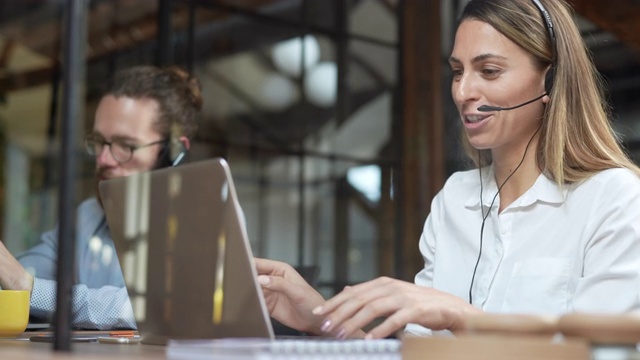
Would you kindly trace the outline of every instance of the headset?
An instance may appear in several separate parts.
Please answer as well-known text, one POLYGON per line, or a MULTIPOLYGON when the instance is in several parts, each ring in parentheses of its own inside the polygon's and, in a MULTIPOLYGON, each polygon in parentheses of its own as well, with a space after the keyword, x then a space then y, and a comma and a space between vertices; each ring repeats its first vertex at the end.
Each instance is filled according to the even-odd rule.
POLYGON ((557 44, 556 40, 555 31, 552 19, 549 13, 544 6, 539 0, 532 0, 532 3, 536 6, 539 11, 541 15, 549 36, 550 41, 552 50, 552 61, 551 65, 546 74, 545 79, 545 91, 547 95, 550 95, 551 90, 553 86, 554 77, 555 69, 557 58, 557 44))
POLYGON ((187 150, 183 142, 176 137, 172 133, 163 145, 163 149, 161 151, 158 156, 158 168, 171 167, 176 166, 181 163, 187 154, 187 150))

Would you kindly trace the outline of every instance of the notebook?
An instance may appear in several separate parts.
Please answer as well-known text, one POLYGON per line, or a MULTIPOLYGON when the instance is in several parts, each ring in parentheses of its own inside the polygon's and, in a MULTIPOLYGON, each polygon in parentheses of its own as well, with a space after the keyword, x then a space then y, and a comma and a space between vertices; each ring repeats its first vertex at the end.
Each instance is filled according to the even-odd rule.
POLYGON ((228 164, 222 159, 217 158, 148 172, 126 177, 102 181, 98 186, 107 220, 120 262, 140 334, 144 343, 165 344, 168 339, 206 339, 247 337, 273 339, 274 335, 261 289, 258 283, 251 250, 228 164))
POLYGON ((207 341, 191 340, 169 340, 166 353, 168 359, 178 360, 207 359, 256 359, 267 360, 271 359, 312 360, 340 359, 345 360, 401 360, 400 348, 401 344, 400 340, 394 339, 362 340, 335 340, 318 338, 313 340, 289 339, 278 339, 274 341, 259 339, 216 339, 207 341))

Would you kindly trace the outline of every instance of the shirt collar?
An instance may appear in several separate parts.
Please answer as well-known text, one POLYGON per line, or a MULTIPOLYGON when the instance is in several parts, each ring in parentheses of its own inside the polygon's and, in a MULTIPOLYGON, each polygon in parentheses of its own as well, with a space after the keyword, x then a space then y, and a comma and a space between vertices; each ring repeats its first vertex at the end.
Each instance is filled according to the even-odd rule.
MULTIPOLYGON (((523 194, 517 201, 517 207, 523 207, 528 206, 538 201, 553 204, 559 204, 565 201, 567 192, 567 188, 561 188, 554 182, 542 173, 541 173, 536 180, 532 187, 523 194)), ((495 181, 494 170, 493 165, 481 168, 482 180, 482 204, 486 207, 490 207, 491 203, 496 195, 497 191, 497 185, 495 181)), ((465 202, 465 207, 470 208, 478 208, 480 204, 480 182, 477 182, 476 189, 472 192, 478 196, 472 196, 465 202)), ((499 202, 498 197, 495 202, 499 202)))

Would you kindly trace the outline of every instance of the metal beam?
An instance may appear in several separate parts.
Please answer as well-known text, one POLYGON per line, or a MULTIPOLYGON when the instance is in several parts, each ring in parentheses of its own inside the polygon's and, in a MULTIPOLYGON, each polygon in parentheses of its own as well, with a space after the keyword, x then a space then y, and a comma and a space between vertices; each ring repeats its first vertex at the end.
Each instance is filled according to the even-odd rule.
POLYGON ((336 294, 343 290, 344 286, 349 285, 349 276, 348 272, 349 266, 348 256, 350 248, 349 235, 349 201, 347 195, 347 182, 346 178, 341 178, 336 180, 335 184, 334 203, 334 220, 335 224, 334 231, 334 275, 333 292, 336 294))
POLYGON ((159 2, 157 18, 158 28, 156 44, 156 65, 161 66, 167 66, 173 63, 173 32, 171 19, 172 5, 172 0, 158 0, 159 2))
POLYGON ((61 133, 62 142, 61 153, 61 181, 59 193, 59 222, 58 235, 57 286, 55 325, 55 339, 54 348, 59 351, 70 351, 71 324, 71 312, 73 277, 76 264, 75 257, 75 181, 77 176, 76 152, 75 150, 77 127, 83 120, 83 110, 84 98, 82 92, 85 76, 85 53, 87 12, 88 4, 86 0, 67 0, 65 14, 65 40, 63 45, 64 53, 63 71, 64 85, 63 113, 61 133))

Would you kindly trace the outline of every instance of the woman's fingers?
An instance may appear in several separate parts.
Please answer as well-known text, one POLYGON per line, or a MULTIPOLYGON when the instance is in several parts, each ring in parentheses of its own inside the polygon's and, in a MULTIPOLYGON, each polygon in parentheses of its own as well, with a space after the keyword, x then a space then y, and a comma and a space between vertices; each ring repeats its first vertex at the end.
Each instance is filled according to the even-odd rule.
POLYGON ((289 271, 294 269, 289 265, 285 263, 273 260, 261 258, 254 258, 254 263, 256 267, 258 274, 271 275, 283 275, 289 271))
POLYGON ((411 317, 412 311, 410 310, 399 309, 398 311, 394 313, 390 316, 386 318, 383 322, 372 329, 365 335, 365 339, 378 339, 387 337, 392 334, 406 326, 406 324, 411 322, 411 317))
MULTIPOLYGON (((365 327, 376 319, 392 314, 399 310, 398 298, 391 296, 387 296, 385 297, 380 297, 365 303, 351 316, 347 318, 341 324, 336 324, 336 328, 332 331, 334 335, 339 338, 346 338, 351 336, 365 327)), ((389 334, 384 334, 383 337, 389 334)))
POLYGON ((305 282, 293 268, 284 263, 265 259, 256 259, 256 266, 259 271, 258 281, 262 287, 268 300, 275 302, 270 307, 274 313, 315 333, 322 333, 342 339, 356 335, 363 336, 360 330, 376 319, 386 317, 382 322, 365 335, 369 338, 384 338, 409 323, 417 323, 433 329, 454 329, 459 327, 463 315, 476 309, 461 299, 431 288, 422 287, 406 282, 384 277, 346 288, 341 292, 326 302, 318 292, 305 282))
POLYGON ((314 314, 325 317, 321 328, 324 333, 333 335, 339 338, 346 338, 358 331, 364 326, 368 324, 376 318, 386 315, 395 311, 397 299, 393 297, 398 295, 396 283, 401 284, 402 282, 386 278, 379 278, 368 283, 364 283, 345 290, 325 303, 321 309, 314 309, 314 314))
MULTIPOLYGON (((260 258, 254 258, 254 262, 258 275, 263 275, 276 276, 284 278, 292 282, 293 283, 307 285, 307 283, 304 279, 293 267, 286 263, 278 261, 268 259, 260 258)), ((260 277, 258 280, 260 281, 260 277)))
POLYGON ((348 338, 376 319, 386 317, 383 321, 367 334, 369 338, 379 338, 386 337, 409 323, 416 323, 437 330, 458 328, 465 313, 480 311, 458 297, 429 288, 389 278, 381 278, 346 289, 328 301, 319 309, 315 309, 314 313, 323 318, 321 329, 325 334, 341 338, 348 338))
POLYGON ((385 294, 386 287, 394 281, 399 281, 386 277, 382 277, 367 282, 352 286, 345 287, 344 290, 330 299, 320 308, 314 309, 314 314, 321 316, 326 315, 335 311, 335 309, 341 306, 347 301, 355 299, 360 299, 363 301, 367 301, 367 299, 373 299, 385 294))

